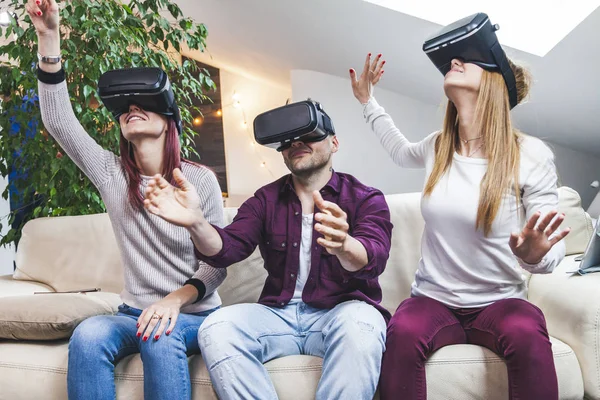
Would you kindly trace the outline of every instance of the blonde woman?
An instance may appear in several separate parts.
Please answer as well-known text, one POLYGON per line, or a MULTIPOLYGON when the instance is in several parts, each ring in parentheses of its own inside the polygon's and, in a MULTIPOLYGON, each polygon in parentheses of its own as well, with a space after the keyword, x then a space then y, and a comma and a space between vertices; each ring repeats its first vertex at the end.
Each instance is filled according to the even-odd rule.
MULTIPOLYGON (((545 400, 558 399, 557 381, 551 346, 542 312, 527 300, 525 278, 519 266, 532 273, 550 273, 565 255, 564 238, 570 230, 557 231, 565 216, 555 210, 558 204, 557 178, 552 151, 540 140, 522 134, 512 127, 508 92, 501 74, 458 59, 452 59, 451 70, 444 76, 444 91, 449 99, 443 128, 417 143, 411 143, 402 134, 372 95, 372 88, 382 77, 384 62, 380 54, 372 60, 368 55, 361 76, 350 70, 354 95, 364 105, 364 118, 397 165, 407 168, 425 168, 426 180, 421 203, 421 211, 425 221, 422 245, 422 255, 412 288, 412 296, 400 305, 388 326, 386 350, 382 363, 381 399, 426 399, 425 363, 429 355, 443 346, 468 343, 486 347, 503 357, 507 363, 510 399, 545 400)), ((523 68, 509 62, 515 76, 519 103, 528 95, 530 77, 523 68)))

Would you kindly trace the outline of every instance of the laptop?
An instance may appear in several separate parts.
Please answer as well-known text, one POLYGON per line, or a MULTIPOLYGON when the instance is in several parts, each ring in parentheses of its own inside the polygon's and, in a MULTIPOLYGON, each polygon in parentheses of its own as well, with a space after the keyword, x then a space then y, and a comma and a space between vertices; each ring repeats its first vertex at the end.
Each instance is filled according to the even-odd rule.
POLYGON ((600 272, 600 217, 596 223, 594 233, 591 237, 589 241, 580 263, 579 268, 577 272, 581 275, 594 272, 600 272))

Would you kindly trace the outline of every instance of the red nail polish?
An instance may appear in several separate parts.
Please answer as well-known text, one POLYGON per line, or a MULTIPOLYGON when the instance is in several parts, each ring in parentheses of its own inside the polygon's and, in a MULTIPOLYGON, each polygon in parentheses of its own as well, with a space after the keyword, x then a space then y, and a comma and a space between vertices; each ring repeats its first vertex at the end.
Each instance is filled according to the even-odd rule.
POLYGON ((137 335, 138 339, 141 335, 141 333, 138 332, 137 335))
POLYGON ((169 335, 171 332, 169 329, 166 333, 166 335, 169 335))
POLYGON ((140 327, 140 323, 137 323, 136 326, 138 329, 140 327))
POLYGON ((383 65, 387 62, 385 61, 383 61, 382 64, 383 65))
POLYGON ((384 70, 382 70, 381 73, 382 75, 384 72, 384 70))
POLYGON ((349 71, 351 74, 353 70, 351 69, 349 69, 349 71))
POLYGON ((36 0, 36 4, 39 5, 41 5, 41 1, 40 0, 36 0))
POLYGON ((372 53, 368 53, 368 56, 371 57, 372 53))
POLYGON ((148 337, 146 336, 145 337, 144 335, 143 340, 145 343, 148 339, 148 337))
POLYGON ((156 340, 158 340, 160 336, 158 335, 157 335, 153 338, 156 340))
POLYGON ((41 10, 40 12, 39 10, 36 14, 39 16, 43 15, 42 14, 41 10))
POLYGON ((383 55, 381 54, 382 53, 378 54, 378 58, 379 58, 383 55))

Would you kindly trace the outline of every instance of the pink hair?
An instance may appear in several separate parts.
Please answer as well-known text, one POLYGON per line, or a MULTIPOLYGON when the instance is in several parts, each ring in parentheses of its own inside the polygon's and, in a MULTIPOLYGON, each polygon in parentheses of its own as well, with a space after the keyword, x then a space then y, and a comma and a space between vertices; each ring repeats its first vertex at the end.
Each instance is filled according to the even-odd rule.
MULTIPOLYGON (((130 145, 121 132, 120 137, 120 149, 121 161, 128 178, 128 196, 130 204, 135 208, 142 209, 144 197, 139 188, 141 181, 141 172, 136 163, 133 150, 130 145)), ((174 185, 173 170, 176 168, 181 168, 181 161, 179 137, 175 122, 172 118, 168 118, 168 124, 162 163, 162 169, 161 173, 166 180, 174 185)))

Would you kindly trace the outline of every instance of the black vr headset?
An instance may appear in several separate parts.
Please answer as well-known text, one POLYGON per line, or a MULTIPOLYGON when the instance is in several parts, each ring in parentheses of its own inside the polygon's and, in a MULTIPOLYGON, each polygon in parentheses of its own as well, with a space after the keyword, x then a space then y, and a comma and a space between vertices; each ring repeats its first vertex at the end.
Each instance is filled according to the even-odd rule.
POLYGON ((487 70, 500 72, 504 78, 508 91, 510 105, 511 109, 517 105, 517 99, 516 80, 513 72, 509 65, 506 55, 498 41, 495 31, 499 29, 498 25, 492 25, 486 13, 477 13, 446 26, 423 43, 423 50, 442 74, 446 75, 451 69, 451 60, 456 58, 466 62, 475 64, 487 70))
POLYGON ((325 112, 320 103, 308 99, 308 100, 290 104, 268 111, 257 116, 254 120, 254 136, 257 143, 269 147, 276 148, 277 151, 282 151, 290 147, 293 142, 299 140, 305 142, 315 142, 323 140, 329 135, 335 135, 335 131, 331 119, 325 112))
POLYGON ((173 117, 175 121, 179 135, 182 131, 182 123, 180 113, 175 101, 173 90, 167 75, 162 69, 153 67, 141 67, 106 71, 100 78, 98 84, 98 93, 103 103, 113 115, 117 121, 122 114, 128 112, 130 105, 135 104, 145 110, 173 117))

